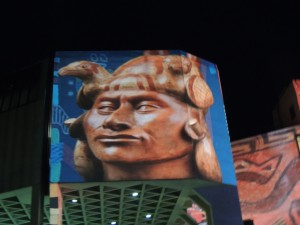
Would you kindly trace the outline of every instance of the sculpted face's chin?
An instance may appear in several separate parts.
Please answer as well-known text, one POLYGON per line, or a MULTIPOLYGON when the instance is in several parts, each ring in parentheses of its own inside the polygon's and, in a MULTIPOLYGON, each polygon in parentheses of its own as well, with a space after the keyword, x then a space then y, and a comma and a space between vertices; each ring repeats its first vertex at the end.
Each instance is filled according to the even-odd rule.
POLYGON ((113 147, 107 147, 104 149, 102 150, 106 153, 104 154, 110 155, 114 155, 117 151, 117 149, 116 148, 112 146, 113 147))

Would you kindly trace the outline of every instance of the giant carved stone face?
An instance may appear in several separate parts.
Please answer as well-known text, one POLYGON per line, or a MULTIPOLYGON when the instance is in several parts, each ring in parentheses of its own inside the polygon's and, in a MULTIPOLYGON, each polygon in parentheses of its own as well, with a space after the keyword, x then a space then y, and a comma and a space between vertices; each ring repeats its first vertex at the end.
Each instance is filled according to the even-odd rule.
POLYGON ((166 161, 171 160, 185 156, 192 151, 192 142, 183 132, 185 124, 189 117, 188 108, 186 104, 171 96, 153 91, 137 90, 119 90, 117 91, 109 91, 101 93, 96 99, 93 106, 87 113, 84 119, 83 124, 89 146, 96 157, 105 162, 140 163, 166 161))

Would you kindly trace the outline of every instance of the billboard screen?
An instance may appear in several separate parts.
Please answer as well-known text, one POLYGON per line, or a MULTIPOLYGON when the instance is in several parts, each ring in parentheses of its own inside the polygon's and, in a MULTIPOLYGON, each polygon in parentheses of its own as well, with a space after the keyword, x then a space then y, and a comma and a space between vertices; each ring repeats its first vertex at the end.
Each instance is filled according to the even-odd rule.
POLYGON ((100 181, 138 180, 199 179, 236 185, 234 169, 223 101, 217 65, 180 50, 171 51, 60 51, 56 53, 54 60, 52 110, 51 135, 50 182, 77 182, 100 181))

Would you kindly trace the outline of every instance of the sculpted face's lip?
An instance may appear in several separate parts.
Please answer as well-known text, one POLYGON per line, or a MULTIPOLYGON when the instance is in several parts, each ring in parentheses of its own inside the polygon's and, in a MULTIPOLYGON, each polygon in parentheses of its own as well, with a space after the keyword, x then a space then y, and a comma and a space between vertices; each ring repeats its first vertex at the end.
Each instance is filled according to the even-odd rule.
POLYGON ((101 141, 102 142, 128 142, 139 141, 140 139, 141 138, 132 135, 122 134, 118 135, 102 135, 98 137, 97 136, 97 140, 101 141))

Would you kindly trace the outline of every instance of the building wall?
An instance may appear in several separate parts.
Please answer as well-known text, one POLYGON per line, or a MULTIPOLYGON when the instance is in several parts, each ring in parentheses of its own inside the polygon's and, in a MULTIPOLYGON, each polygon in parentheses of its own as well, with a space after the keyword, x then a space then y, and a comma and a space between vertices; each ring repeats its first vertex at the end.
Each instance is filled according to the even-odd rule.
POLYGON ((299 114, 300 114, 300 79, 296 79, 298 80, 293 80, 293 84, 296 95, 298 106, 297 110, 298 110, 299 113, 297 114, 300 116, 299 114))
POLYGON ((271 225, 280 224, 293 225, 300 224, 300 219, 299 215, 300 209, 300 168, 299 151, 296 136, 300 135, 300 126, 295 126, 264 134, 232 142, 232 147, 235 164, 236 174, 238 185, 239 196, 243 220, 252 219, 255 225, 271 225))
POLYGON ((278 129, 300 123, 300 80, 293 80, 289 85, 284 91, 280 97, 276 106, 273 111, 273 118, 275 127, 278 129))
MULTIPOLYGON (((1 157, 0 170, 0 193, 15 189, 33 185, 40 181, 42 168, 44 167, 42 158, 43 152, 48 150, 44 148, 45 140, 45 119, 46 107, 45 103, 46 83, 48 72, 49 61, 45 60, 12 75, 1 81, 0 102, 0 153, 1 157)), ((44 175, 48 177, 49 174, 44 175)))

